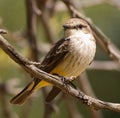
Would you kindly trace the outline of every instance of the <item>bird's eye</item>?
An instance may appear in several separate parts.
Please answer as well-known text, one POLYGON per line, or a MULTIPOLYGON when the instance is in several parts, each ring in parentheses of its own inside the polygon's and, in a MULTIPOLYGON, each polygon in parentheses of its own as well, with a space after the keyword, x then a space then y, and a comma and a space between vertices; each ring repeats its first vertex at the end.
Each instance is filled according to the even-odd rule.
POLYGON ((84 26, 80 24, 78 27, 80 29, 84 28, 82 27, 84 26))
POLYGON ((81 24, 79 25, 78 26, 79 29, 86 28, 88 26, 84 25, 81 24))

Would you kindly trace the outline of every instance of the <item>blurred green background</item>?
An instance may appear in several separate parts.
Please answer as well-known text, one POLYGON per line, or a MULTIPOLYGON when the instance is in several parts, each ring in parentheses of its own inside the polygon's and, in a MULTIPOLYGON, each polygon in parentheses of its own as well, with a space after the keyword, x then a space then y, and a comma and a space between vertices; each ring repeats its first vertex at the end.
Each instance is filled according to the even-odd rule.
MULTIPOLYGON (((98 5, 84 9, 85 14, 92 19, 92 20, 114 43, 120 48, 120 10, 118 10, 114 5, 114 7, 107 4, 100 4, 102 5, 98 5)), ((120 103, 120 72, 118 71, 98 71, 92 70, 94 71, 87 71, 89 78, 90 82, 95 93, 98 98, 105 101, 114 102, 120 103)), ((0 0, 0 28, 4 28, 11 32, 12 35, 12 33, 16 33, 19 31, 24 31, 26 26, 26 20, 25 7, 24 0, 0 0)), ((6 81, 13 78, 18 78, 22 80, 21 83, 22 84, 28 75, 17 65, 0 49, 0 81, 6 81)), ((62 36, 62 25, 67 18, 69 18, 67 13, 62 13, 58 14, 57 12, 54 17, 51 18, 51 23, 55 24, 54 25, 53 31, 55 31, 56 38, 62 36)), ((43 104, 43 99, 41 95, 40 98, 39 98, 33 102, 32 107, 30 111, 29 118, 39 118, 43 116, 44 105, 43 104)), ((25 42, 24 44, 25 39, 18 39, 17 42, 14 38, 12 39, 6 36, 6 37, 15 48, 23 55, 27 57, 29 55, 29 51, 28 47, 25 42)), ((61 101, 59 105, 60 110, 59 114, 53 114, 52 118, 69 118, 64 101, 61 101)), ((89 114, 90 115, 86 106, 82 104, 77 101, 75 101, 76 104, 80 111, 84 117, 85 118, 90 118, 89 114)), ((106 110, 102 110, 104 115, 104 118, 118 118, 120 117, 120 113, 110 111, 106 110)), ((104 52, 98 47, 95 59, 98 60, 110 60, 104 52)), ((22 109, 23 111, 24 106, 17 106, 11 105, 8 103, 12 109, 13 110, 17 112, 16 113, 21 115, 22 109)), ((46 38, 43 30, 40 26, 38 34, 39 39, 46 40, 45 38, 46 38)), ((3 117, 1 106, 1 101, 0 103, 0 118, 4 118, 3 117)), ((8 96, 8 100, 10 100, 11 96, 8 96)), ((13 37, 15 36, 10 36, 13 37)))

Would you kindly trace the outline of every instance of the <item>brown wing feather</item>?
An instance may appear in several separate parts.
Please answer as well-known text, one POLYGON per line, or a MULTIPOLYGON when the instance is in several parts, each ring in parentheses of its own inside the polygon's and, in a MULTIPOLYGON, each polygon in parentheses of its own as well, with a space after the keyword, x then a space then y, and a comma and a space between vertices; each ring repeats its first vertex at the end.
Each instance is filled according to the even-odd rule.
POLYGON ((42 63, 41 64, 39 68, 47 72, 50 72, 56 65, 60 63, 68 51, 69 50, 68 46, 69 44, 69 40, 71 39, 62 39, 56 43, 46 56, 42 63))
MULTIPOLYGON (((52 69, 58 65, 56 64, 59 64, 62 60, 66 54, 69 50, 68 46, 69 44, 69 40, 71 39, 62 39, 56 43, 46 56, 41 65, 40 68, 41 69, 47 72, 51 72, 49 71, 54 70, 52 69)), ((59 94, 61 90, 58 88, 54 86, 53 87, 51 91, 48 95, 46 99, 46 102, 50 102, 59 94)))

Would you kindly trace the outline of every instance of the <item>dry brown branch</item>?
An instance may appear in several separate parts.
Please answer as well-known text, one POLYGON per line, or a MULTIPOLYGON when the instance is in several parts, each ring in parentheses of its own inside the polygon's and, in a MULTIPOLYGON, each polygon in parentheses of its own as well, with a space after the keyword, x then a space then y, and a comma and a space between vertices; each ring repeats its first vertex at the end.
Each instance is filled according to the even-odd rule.
POLYGON ((98 99, 93 98, 85 94, 79 90, 74 88, 70 85, 68 84, 66 88, 66 86, 59 77, 49 74, 43 71, 38 68, 25 58, 18 53, 8 42, 9 41, 5 40, 0 34, 0 46, 3 51, 13 60, 18 64, 27 72, 31 75, 39 79, 39 78, 43 78, 46 81, 50 83, 51 83, 59 88, 64 92, 72 96, 92 108, 97 109, 95 110, 103 109, 114 110, 112 111, 120 112, 120 104, 116 103, 105 102, 98 99))
POLYGON ((68 8, 70 12, 73 17, 78 17, 85 20, 90 26, 93 32, 93 34, 97 42, 106 54, 115 61, 117 61, 117 62, 120 66, 120 52, 118 48, 112 43, 108 37, 103 34, 101 30, 92 23, 90 19, 89 19, 85 16, 79 12, 77 10, 72 3, 68 0, 63 0, 63 1, 66 5, 68 8))
POLYGON ((35 11, 34 13, 35 5, 35 0, 25 0, 26 5, 26 9, 27 23, 27 32, 28 40, 31 52, 31 58, 36 61, 38 61, 38 54, 39 50, 38 52, 38 47, 36 37, 36 29, 37 31, 36 26, 37 26, 36 23, 36 16, 37 18, 35 11))

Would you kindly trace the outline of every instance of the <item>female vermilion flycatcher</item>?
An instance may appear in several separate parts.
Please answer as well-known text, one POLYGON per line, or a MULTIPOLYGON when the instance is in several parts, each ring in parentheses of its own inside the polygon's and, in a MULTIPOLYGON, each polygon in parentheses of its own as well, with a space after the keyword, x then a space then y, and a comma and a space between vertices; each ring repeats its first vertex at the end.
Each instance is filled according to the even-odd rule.
MULTIPOLYGON (((63 25, 64 29, 64 37, 55 44, 48 53, 45 58, 41 64, 39 68, 42 70, 51 74, 57 74, 66 78, 72 77, 72 76, 76 77, 80 75, 87 67, 92 61, 94 57, 96 50, 96 44, 91 30, 90 27, 87 22, 81 19, 75 18, 71 18, 63 25)), ((52 85, 41 78, 41 80, 36 78, 34 78, 34 80, 27 85, 19 94, 14 97, 11 101, 12 104, 23 104, 32 93, 38 89, 42 87, 52 85)))

